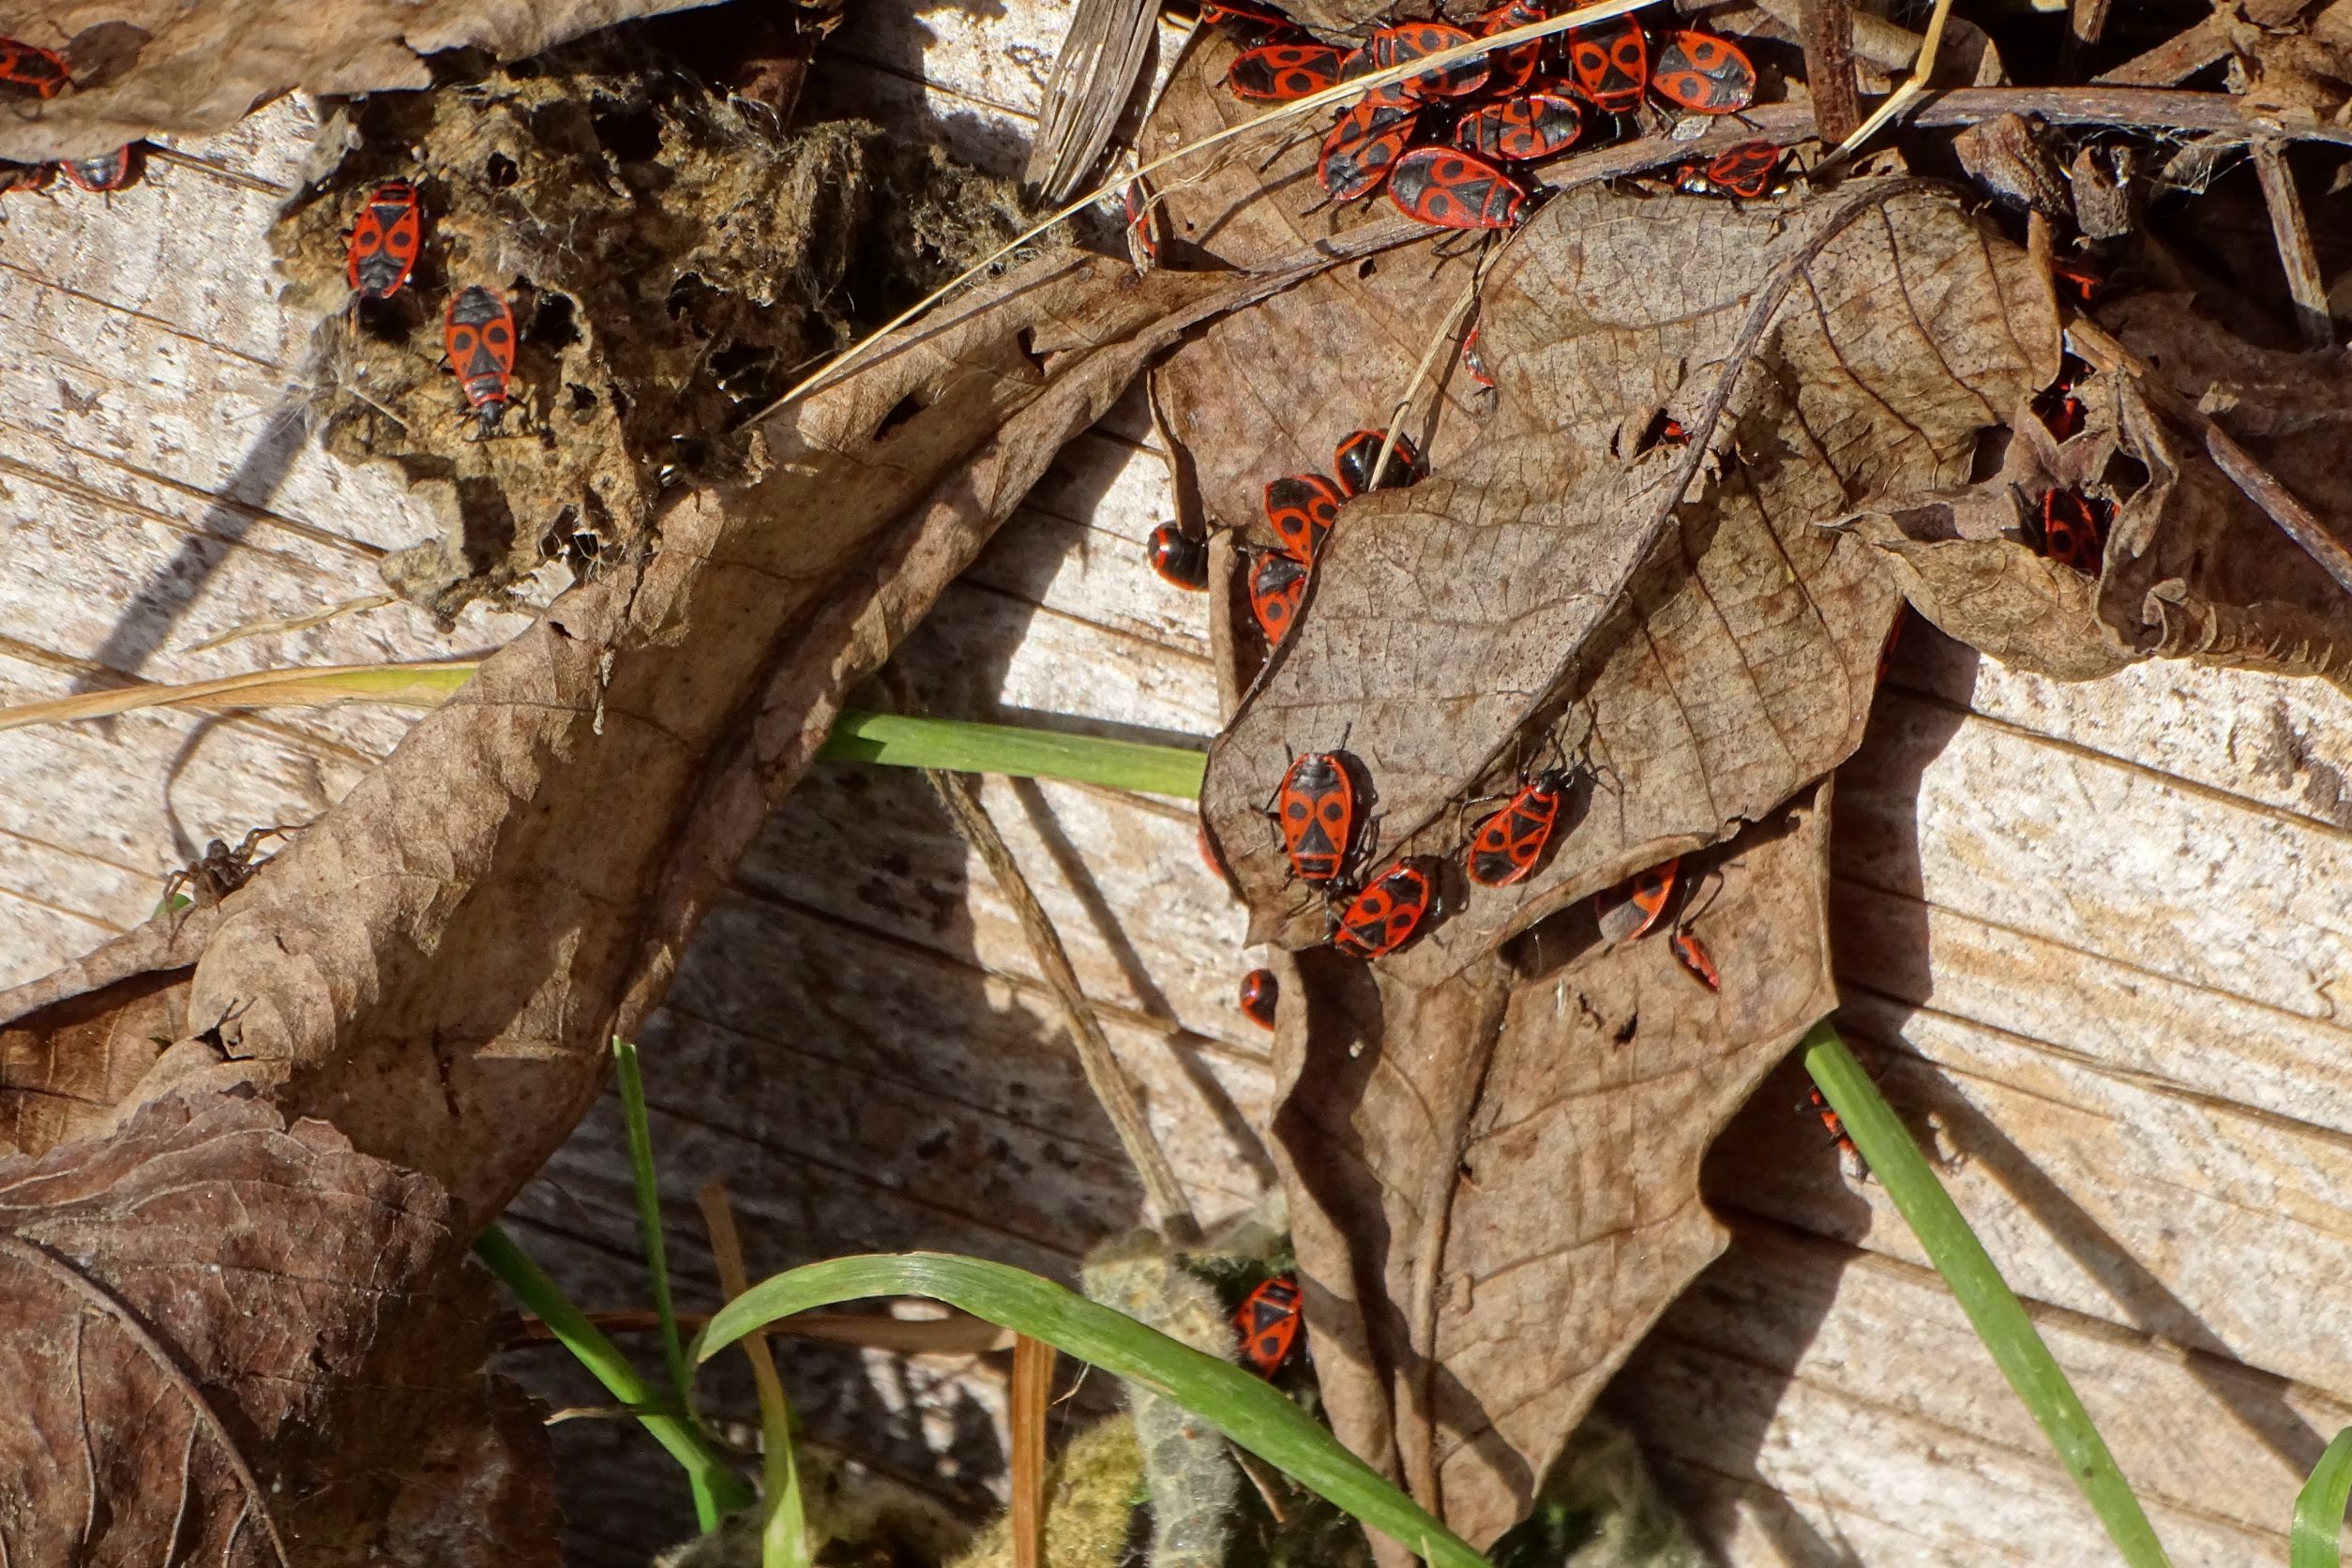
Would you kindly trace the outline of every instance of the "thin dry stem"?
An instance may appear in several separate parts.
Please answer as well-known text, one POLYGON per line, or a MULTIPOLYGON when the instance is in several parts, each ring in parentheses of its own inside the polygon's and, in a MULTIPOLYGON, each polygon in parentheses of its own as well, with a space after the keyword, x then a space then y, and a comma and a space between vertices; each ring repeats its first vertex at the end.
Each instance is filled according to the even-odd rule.
POLYGON ((1854 133, 1862 118, 1855 68, 1852 11, 1848 0, 1802 0, 1800 26, 1805 58, 1807 81, 1821 138, 1840 143, 1854 133))
POLYGON ((2320 351, 2333 346, 2333 333, 2327 295, 2304 209, 2280 143, 2267 140, 2255 143, 2251 150, 2291 297, 2295 303, 2299 330, 2307 347, 2320 351))
POLYGON ((1056 1353, 1053 1346, 1023 1334, 1015 1339, 1012 1375, 1008 1395, 1008 1427, 1010 1441, 1010 1530, 1015 1568, 1045 1568, 1045 1512, 1046 1437, 1048 1395, 1056 1353))
POLYGON ((1420 389, 1427 382, 1438 355, 1449 342, 1456 340, 1461 323, 1475 302, 1487 267, 1482 265, 1473 269, 1473 277, 1431 337, 1405 391, 1395 403, 1384 439, 1371 470, 1373 489, 1379 487, 1420 389))
POLYGON ((1950 12, 1952 0, 1937 0, 1916 64, 1910 75, 1853 133, 1842 141, 1827 163, 1833 164, 1850 158, 1880 129, 1922 95, 1937 65, 1943 30, 1950 12))
POLYGON ((1012 906, 1040 970, 1065 1012, 1082 1070, 1143 1184, 1147 1207, 1164 1235, 1181 1244, 1198 1241, 1200 1231, 1191 1207, 1151 1127, 1136 1091, 1118 1061, 1081 987, 1059 935, 966 776, 936 769, 925 773, 959 833, 988 865, 1003 897, 1012 906))

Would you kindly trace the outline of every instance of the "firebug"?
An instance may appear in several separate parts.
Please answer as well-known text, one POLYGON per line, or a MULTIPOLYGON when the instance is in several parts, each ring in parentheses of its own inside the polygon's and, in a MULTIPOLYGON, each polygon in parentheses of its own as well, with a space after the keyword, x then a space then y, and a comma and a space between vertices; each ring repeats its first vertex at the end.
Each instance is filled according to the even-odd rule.
POLYGON ((1318 183, 1335 202, 1351 202, 1373 194, 1386 178, 1392 166, 1410 147, 1420 117, 1418 108, 1374 92, 1341 113, 1325 138, 1317 166, 1318 183))
POLYGON ((1248 584, 1251 609, 1270 645, 1280 643, 1295 618, 1304 592, 1309 570, 1307 564, 1287 554, 1268 550, 1259 556, 1252 569, 1248 584))
POLYGON ((1428 872, 1410 860, 1396 864, 1349 901, 1341 912, 1333 941, 1341 949, 1368 958, 1388 955, 1409 942, 1419 931, 1431 908, 1434 887, 1428 872))
POLYGON ((1509 229, 1518 222, 1528 198, 1525 190, 1494 165, 1474 155, 1445 147, 1418 147, 1397 159, 1389 178, 1389 198, 1402 211, 1426 224, 1457 230, 1509 229))
POLYGON ((90 159, 62 161, 60 168, 66 178, 79 188, 93 192, 107 192, 125 188, 137 182, 143 162, 139 143, 130 143, 108 154, 90 159))
POLYGON ((2103 563, 2107 505, 2072 490, 2053 490, 2044 493, 2041 502, 2039 548, 2042 553, 2084 574, 2096 577, 2103 563))
POLYGON ((1262 503, 1269 522, 1289 555, 1301 563, 1311 563, 1325 535, 1334 524, 1345 495, 1329 478, 1312 473, 1280 477, 1265 485, 1262 503))
POLYGON ((1338 753, 1307 753, 1295 759, 1276 790, 1275 811, 1288 858, 1300 881, 1327 883, 1336 878, 1345 865, 1355 827, 1355 791, 1345 761, 1338 753))
POLYGON ((1747 107, 1753 99, 1756 80, 1754 67, 1739 47, 1716 36, 1693 30, 1677 31, 1656 58, 1649 83, 1655 95, 1691 112, 1708 114, 1731 113, 1747 107))
POLYGON ((1524 880, 1535 869, 1553 834, 1566 792, 1567 775, 1560 769, 1547 769, 1521 785, 1503 807, 1482 821, 1464 854, 1464 867, 1471 881, 1485 886, 1502 887, 1524 880))
POLYGON ((1721 979, 1708 949, 1696 934, 1686 929, 1677 928, 1670 936, 1669 945, 1674 955, 1693 976, 1711 991, 1721 991, 1721 979))
POLYGON ((71 83, 70 69, 65 58, 57 53, 13 38, 0 38, 0 89, 19 97, 29 96, 42 99, 53 98, 71 83))
POLYGON ((1157 575, 1174 586, 1195 592, 1205 591, 1208 585, 1208 542, 1187 535, 1179 523, 1171 520, 1157 525, 1148 538, 1150 563, 1157 575))
POLYGON ((486 435, 495 430, 512 400, 509 389, 516 351, 516 324, 505 299, 493 290, 478 284, 466 287, 449 305, 445 324, 445 344, 453 371, 460 382, 468 407, 478 420, 478 434, 486 435))
POLYGON ((1595 906, 1602 935, 1612 945, 1621 945, 1643 936, 1654 927, 1673 897, 1679 870, 1679 856, 1639 872, 1619 887, 1595 896, 1595 906))
POLYGON ((1867 1167, 1845 1128, 1839 1114, 1829 1103, 1817 1085, 1808 1085, 1807 1106, 1815 1111, 1844 1156, 1848 1157, 1866 1171, 1867 1167))
POLYGON ((347 258, 347 279, 362 299, 378 300, 391 297, 408 281, 421 248, 422 220, 416 187, 407 180, 392 180, 378 185, 368 198, 351 235, 347 258))
POLYGON ((1639 23, 1629 16, 1611 23, 1606 23, 1588 28, 1571 28, 1565 34, 1570 68, 1577 86, 1591 101, 1605 112, 1622 113, 1637 109, 1650 78, 1647 41, 1639 23))
POLYGON ((1754 140, 1726 149, 1703 165, 1687 165, 1679 173, 1677 188, 1691 194, 1712 194, 1750 200, 1765 197, 1772 189, 1773 175, 1780 164, 1781 151, 1773 143, 1754 140))
MULTIPOLYGON (((1491 70, 1487 90, 1500 98, 1525 91, 1542 64, 1543 39, 1504 50, 1489 56, 1491 70)), ((1547 14, 1538 0, 1510 0, 1479 18, 1478 36, 1485 38, 1544 21, 1547 14)))
POLYGON ((1551 157, 1574 145, 1582 130, 1581 113, 1575 99, 1560 92, 1536 90, 1484 106, 1456 121, 1453 136, 1455 146, 1497 161, 1528 161, 1551 157))
POLYGON ((1270 1030, 1275 1027, 1279 988, 1277 977, 1270 970, 1259 969, 1248 972, 1242 981, 1239 996, 1239 1008, 1251 1021, 1270 1030))
MULTIPOLYGON (((1474 42, 1470 32, 1444 22, 1411 22, 1375 31, 1364 46, 1365 55, 1374 68, 1384 69, 1474 42)), ((1423 99, 1462 97, 1480 92, 1487 83, 1491 69, 1487 57, 1473 56, 1404 79, 1398 85, 1407 95, 1423 99)))
POLYGON ((1496 383, 1479 347, 1479 326, 1473 325, 1462 340, 1460 352, 1465 372, 1483 388, 1494 389, 1496 383))
POLYGON ((1290 101, 1338 84, 1347 52, 1323 44, 1283 42, 1262 45, 1241 53, 1232 63, 1226 79, 1229 89, 1242 98, 1261 101, 1290 101))
POLYGON ((2087 409, 2074 389, 2091 373, 2088 364, 2071 353, 2062 353, 2060 371, 2052 384, 2035 396, 2030 406, 2058 442, 2062 443, 2080 433, 2087 420, 2087 409))
POLYGON ((1293 1353, 1304 1324, 1300 1291, 1294 1277, 1286 1274, 1272 1276, 1256 1287, 1236 1309, 1232 1319, 1240 1339, 1243 1361, 1262 1378, 1272 1378, 1293 1353))
POLYGON ((1373 467, 1378 461, 1388 432, 1377 430, 1360 430, 1344 438, 1334 449, 1334 471, 1340 490, 1349 497, 1379 488, 1409 488, 1425 475, 1416 447, 1400 431, 1384 469, 1381 482, 1376 486, 1371 482, 1373 467))

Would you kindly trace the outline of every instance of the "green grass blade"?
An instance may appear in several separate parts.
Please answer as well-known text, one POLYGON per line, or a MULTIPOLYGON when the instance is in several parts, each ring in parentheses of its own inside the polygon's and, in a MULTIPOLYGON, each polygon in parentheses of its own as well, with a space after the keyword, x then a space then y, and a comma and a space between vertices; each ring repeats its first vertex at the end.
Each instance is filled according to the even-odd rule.
POLYGON ((698 1364, 751 1329, 801 1311, 874 1296, 912 1294, 944 1302, 1142 1384, 1203 1418, 1246 1451, 1267 1461, 1356 1518, 1407 1546, 1436 1568, 1488 1568, 1481 1555, 1349 1451, 1289 1400, 1259 1379, 1025 1271, 984 1260, 934 1253, 844 1257, 772 1276, 729 1303, 696 1339, 693 1353, 698 1364))
POLYGON ((1042 776, 1197 799, 1205 775, 1206 755, 1199 751, 1014 727, 844 710, 819 753, 820 759, 1018 776, 1042 776))
POLYGON ((527 1309, 533 1312, 618 1402, 630 1408, 648 1433, 683 1466, 699 1494, 706 1492, 725 1513, 749 1506, 754 1500, 750 1489, 685 1416, 663 1410, 627 1358, 565 1296, 552 1280, 495 1225, 475 1241, 475 1252, 527 1309))
POLYGON ((2131 1568, 2165 1568, 2169 1561, 2135 1497, 2075 1394, 2027 1314, 1893 1110, 1827 1021, 1817 1026, 1804 1042, 1804 1065, 1845 1123, 1845 1128, 1945 1280, 1998 1366, 2048 1438, 2131 1568))
MULTIPOLYGON (((618 1088, 624 1110, 636 1202, 651 1289, 659 1323, 659 1335, 674 1399, 672 1408, 684 1414, 691 1409, 691 1382, 674 1314, 657 1184, 651 1148, 649 1122, 635 1044, 616 1037, 611 1042, 618 1088)), ((716 1528, 720 1511, 716 1500, 689 1473, 698 1518, 704 1532, 716 1528)))
POLYGON ((2339 1544, 2348 1499, 2352 1499, 2352 1427, 2340 1432, 2326 1449, 2299 1495, 2293 1519, 2290 1546, 2290 1568, 2342 1568, 2339 1544))

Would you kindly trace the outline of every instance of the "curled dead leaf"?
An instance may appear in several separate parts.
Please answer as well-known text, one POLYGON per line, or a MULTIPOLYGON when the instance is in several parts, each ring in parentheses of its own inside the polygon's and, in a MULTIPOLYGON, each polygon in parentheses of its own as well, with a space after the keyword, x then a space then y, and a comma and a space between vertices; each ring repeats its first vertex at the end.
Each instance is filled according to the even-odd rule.
POLYGON ((1537 1484, 1606 1380, 1681 1288, 1722 1250, 1725 1233, 1698 1199, 1699 1160, 1716 1133, 1796 1039, 1836 1003, 1827 941, 1827 784, 1712 855, 1690 857, 1673 919, 1701 937, 1722 977, 1711 991, 1673 956, 1666 927, 1620 947, 1603 942, 1584 908, 1556 915, 1505 958, 1484 958, 1441 986, 1423 988, 1321 952, 1299 956, 1307 998, 1277 1040, 1277 1069, 1289 1086, 1272 1130, 1288 1188, 1320 1380, 1335 1429, 1360 1454, 1396 1471, 1471 1541, 1485 1544, 1526 1514, 1537 1484))
POLYGON ((0 0, 0 33, 63 53, 73 69, 76 88, 29 109, 17 105, 0 127, 0 158, 23 162, 94 157, 154 133, 200 134, 225 130, 258 106, 293 91, 341 96, 431 86, 430 54, 472 47, 510 61, 621 22, 686 8, 677 0, 558 0, 552 5, 513 0, 434 0, 412 6, 384 0, 234 0, 192 8, 164 0, 35 5, 25 0, 0 0))
POLYGON ((0 1423, 0 1550, 10 1562, 194 1560, 272 1568, 287 1563, 360 1560, 555 1564, 559 1546, 547 1438, 524 1398, 483 1371, 495 1307, 489 1277, 468 1262, 469 1226, 437 1184, 360 1154, 323 1123, 292 1123, 252 1099, 203 1095, 151 1104, 109 1137, 0 1162, 0 1375, 13 1392, 0 1423))

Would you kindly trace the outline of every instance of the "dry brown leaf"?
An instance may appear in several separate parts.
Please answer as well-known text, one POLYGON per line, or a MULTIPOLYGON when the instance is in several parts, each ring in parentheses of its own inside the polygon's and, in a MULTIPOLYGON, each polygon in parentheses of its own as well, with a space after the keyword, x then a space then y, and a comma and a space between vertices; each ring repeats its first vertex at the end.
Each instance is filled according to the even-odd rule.
MULTIPOLYGON (((798 776, 831 727, 841 691, 875 668, 1028 490, 1053 454, 1120 396, 1148 357, 1208 317, 1296 279, 1165 274, 1138 280, 1125 264, 1057 252, 866 356, 864 368, 761 425, 753 477, 740 487, 690 493, 662 518, 659 549, 570 591, 531 629, 486 662, 460 698, 421 722, 393 757, 221 906, 221 920, 176 996, 179 1040, 128 1099, 132 1105, 183 1084, 251 1085, 292 1114, 325 1117, 368 1153, 436 1176, 480 1219, 495 1213, 568 1132, 596 1093, 610 1035, 629 1033, 656 1003, 697 920, 773 804, 798 776)), ((23 1030, 26 1001, 55 1009, 64 997, 43 989, 0 1000, 0 1022, 23 1030)))
POLYGON ((546 1436, 523 1397, 483 1373, 495 1302, 488 1276, 466 1261, 470 1229, 435 1183, 362 1155, 320 1122, 286 1123, 251 1099, 204 1095, 152 1104, 109 1138, 0 1163, 0 1383, 12 1390, 0 1426, 0 1556, 14 1563, 190 1561, 277 1568, 282 1563, 554 1564, 560 1555, 546 1436))
POLYGON ((1802 1032, 1835 1004, 1826 933, 1828 785, 1746 834, 1721 854, 1685 860, 1696 888, 1685 917, 1715 959, 1723 990, 1708 991, 1673 957, 1664 930, 1618 949, 1599 944, 1590 914, 1571 911, 1533 933, 1523 970, 1490 957, 1427 990, 1322 951, 1299 957, 1309 1003, 1278 1041, 1278 1068, 1290 1086, 1272 1130, 1285 1174, 1321 1384, 1336 1432, 1360 1455, 1396 1470, 1457 1530, 1482 1545, 1523 1516, 1544 1472, 1606 1379, 1681 1288, 1722 1250, 1724 1232, 1697 1199, 1699 1160, 1719 1129, 1802 1032))
MULTIPOLYGON (((1881 180, 1803 204, 1742 205, 1576 190, 1552 202, 1516 235, 1482 287, 1480 342, 1500 387, 1484 426, 1431 428, 1429 480, 1349 502, 1324 549, 1299 620, 1212 753, 1203 816, 1254 911, 1254 935, 1299 946, 1323 937, 1321 900, 1295 881, 1260 809, 1292 750, 1343 747, 1362 764, 1379 820, 1378 866, 1407 853, 1455 857, 1468 834, 1464 799, 1507 788, 1521 770, 1587 747, 1599 774, 1533 878, 1508 891, 1455 887, 1451 917, 1386 965, 1425 983, 1459 969, 1560 904, 1766 815, 1858 745, 1895 594, 1866 549, 1820 527, 1866 496, 1914 497, 1966 479, 1979 437, 2057 370, 2055 308, 2019 252, 1985 233, 1941 189, 1881 180), (1695 445, 1640 446, 1660 409, 1678 418, 1695 445)), ((1348 322, 1322 321, 1326 348, 1304 367, 1218 352, 1227 333, 1264 333, 1288 298, 1203 336, 1199 375, 1250 381, 1260 403, 1314 411, 1307 376, 1342 375, 1356 345, 1348 322)), ((1223 453, 1195 450, 1204 497, 1223 453)))
POLYGON ((378 0, 222 0, 192 7, 169 0, 69 0, 62 5, 0 0, 0 34, 65 53, 73 69, 76 87, 44 103, 10 99, 12 113, 0 122, 0 159, 28 162, 95 156, 153 133, 203 134, 224 130, 260 105, 294 90, 338 96, 429 87, 434 80, 426 56, 454 49, 477 48, 508 61, 624 21, 689 8, 679 0, 430 0, 415 5, 378 0))
MULTIPOLYGON (((2147 657, 2177 657, 2352 683, 2352 604, 2339 584, 2217 468, 2194 437, 2163 417, 2127 375, 2097 374, 2077 387, 2088 412, 2083 432, 2060 446, 2028 408, 2011 418, 2016 433, 1998 473, 1966 490, 1910 507, 1856 517, 1855 529, 1887 551, 1910 600, 1948 633, 2007 662, 2060 679, 2093 679, 2147 657), (2094 579, 2040 556, 2026 541, 2027 520, 2051 488, 2076 488, 2117 505, 2102 572, 2094 579)), ((2352 425, 2352 383, 2335 354, 2259 350, 2233 337, 2180 295, 2145 294, 2105 305, 2099 313, 2121 342, 2156 366, 2173 389, 2203 410, 2343 537, 2352 537, 2352 488, 2340 456, 2352 425)))

